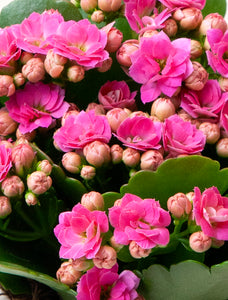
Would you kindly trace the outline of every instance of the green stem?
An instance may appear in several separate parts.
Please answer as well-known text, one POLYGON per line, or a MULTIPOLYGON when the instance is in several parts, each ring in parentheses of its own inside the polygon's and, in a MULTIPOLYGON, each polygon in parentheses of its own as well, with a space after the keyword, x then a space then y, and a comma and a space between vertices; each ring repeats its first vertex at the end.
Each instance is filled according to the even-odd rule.
POLYGON ((40 227, 35 224, 27 215, 23 210, 22 208, 21 210, 21 205, 16 205, 15 207, 17 211, 17 212, 21 217, 23 220, 24 221, 32 228, 35 232, 40 233, 40 227))

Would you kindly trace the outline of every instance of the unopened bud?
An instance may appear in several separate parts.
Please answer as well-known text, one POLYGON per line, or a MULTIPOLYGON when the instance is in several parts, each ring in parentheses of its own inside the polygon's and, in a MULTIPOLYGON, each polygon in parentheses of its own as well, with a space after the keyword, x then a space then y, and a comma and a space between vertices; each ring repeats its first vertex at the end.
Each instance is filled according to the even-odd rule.
POLYGON ((121 6, 122 2, 121 0, 98 0, 98 7, 103 11, 108 12, 112 12, 110 11, 114 12, 119 10, 121 6))
POLYGON ((157 98, 153 103, 151 109, 151 115, 154 115, 159 118, 159 120, 163 121, 170 116, 175 114, 175 107, 171 100, 168 98, 157 98))
POLYGON ((110 150, 112 163, 115 164, 117 164, 121 162, 122 160, 123 152, 123 148, 118 145, 119 144, 115 144, 111 146, 110 150))
POLYGON ((50 175, 52 171, 52 166, 50 162, 46 159, 45 160, 39 161, 37 165, 37 171, 41 171, 45 173, 46 175, 50 175))
POLYGON ((28 61, 34 57, 35 56, 31 53, 25 51, 23 52, 22 53, 20 57, 20 60, 22 64, 26 64, 28 61))
POLYGON ((201 231, 197 232, 192 233, 189 239, 189 244, 190 246, 195 252, 202 253, 206 251, 211 247, 212 243, 212 239, 206 235, 201 231))
POLYGON ((184 82, 186 87, 187 87, 192 90, 196 90, 197 91, 202 90, 208 79, 209 74, 207 72, 199 62, 195 61, 192 62, 193 67, 193 71, 190 75, 190 76, 186 78, 184 82))
POLYGON ((27 78, 30 82, 35 83, 44 79, 45 73, 44 64, 42 60, 41 59, 37 57, 38 58, 33 58, 28 61, 22 68, 22 73, 25 78, 27 78))
POLYGON ((123 244, 120 244, 115 241, 115 237, 113 235, 110 239, 110 244, 117 252, 121 250, 124 246, 123 244))
POLYGON ((89 210, 91 211, 96 210, 103 210, 104 206, 104 201, 103 196, 98 192, 92 191, 88 193, 86 193, 84 194, 81 199, 81 204, 89 210))
POLYGON ((178 9, 174 12, 173 17, 176 21, 179 21, 179 24, 182 29, 187 30, 193 30, 200 26, 203 19, 202 13, 200 9, 193 7, 188 7, 190 8, 178 9))
POLYGON ((0 219, 3 219, 6 218, 10 213, 11 215, 12 209, 11 205, 10 200, 9 198, 4 196, 0 196, 0 219))
POLYGON ((82 273, 74 268, 74 266, 71 261, 69 261, 61 264, 60 268, 57 271, 56 276, 57 278, 60 282, 70 286, 74 285, 78 280, 81 277, 82 273))
POLYGON ((200 130, 203 132, 206 137, 206 142, 209 144, 214 144, 219 140, 220 136, 220 128, 218 124, 214 123, 206 122, 204 122, 200 124, 199 129, 200 130))
POLYGON ((120 65, 127 67, 130 67, 132 63, 131 60, 130 56, 136 51, 138 50, 139 45, 139 41, 134 39, 130 40, 128 40, 124 42, 118 50, 116 54, 117 61, 118 61, 120 65))
POLYGON ((84 165, 81 170, 80 175, 83 179, 88 180, 90 180, 94 178, 96 174, 96 169, 93 167, 88 165, 84 165))
POLYGON ((17 128, 18 124, 11 118, 7 109, 5 108, 7 107, 4 107, 0 109, 0 135, 2 136, 6 136, 11 134, 15 132, 17 128))
POLYGON ((163 24, 165 27, 163 29, 164 32, 170 37, 174 37, 176 34, 178 30, 178 28, 177 24, 175 20, 171 18, 167 19, 163 24))
POLYGON ((99 268, 111 269, 116 263, 117 261, 117 255, 116 251, 112 247, 105 245, 106 246, 101 246, 95 257, 94 259, 93 257, 93 262, 96 267, 99 268))
POLYGON ((91 21, 98 23, 99 23, 103 22, 105 17, 103 12, 101 10, 97 10, 93 12, 91 16, 91 21))
POLYGON ((131 148, 127 148, 123 151, 123 155, 122 159, 125 165, 132 168, 133 167, 137 166, 139 164, 140 160, 140 152, 138 150, 131 148))
POLYGON ((3 194, 8 197, 16 197, 22 195, 25 189, 23 181, 17 176, 15 175, 7 178, 3 181, 1 186, 3 194))
POLYGON ((98 141, 94 141, 94 142, 87 144, 83 149, 83 153, 88 163, 98 168, 109 163, 111 161, 110 148, 108 144, 98 141))
POLYGON ((221 89, 223 92, 228 92, 228 78, 220 77, 218 81, 221 89))
POLYGON ((116 52, 120 46, 123 39, 123 33, 119 30, 113 27, 108 31, 107 36, 107 43, 105 49, 107 51, 111 53, 116 52))
POLYGON ((62 158, 62 164, 65 169, 69 172, 75 174, 80 173, 81 162, 81 158, 80 155, 74 152, 68 152, 64 154, 62 158))
POLYGON ((103 105, 102 104, 98 104, 94 102, 90 103, 89 104, 87 107, 86 112, 91 111, 89 110, 94 110, 95 114, 98 115, 103 115, 105 114, 105 110, 103 105))
POLYGON ((218 155, 218 156, 223 157, 228 157, 228 138, 223 138, 219 140, 216 146, 216 151, 218 155))
POLYGON ((196 59, 201 56, 203 52, 203 48, 200 42, 196 40, 191 39, 191 48, 190 57, 192 60, 196 59))
POLYGON ((96 69, 101 73, 107 72, 111 68, 113 61, 111 57, 107 58, 107 59, 103 61, 101 66, 96 69))
POLYGON ((144 258, 150 255, 151 251, 151 249, 145 249, 139 246, 135 241, 131 241, 129 245, 129 251, 131 255, 131 256, 137 259, 144 258))
POLYGON ((67 111, 62 117, 61 121, 61 125, 64 126, 66 120, 69 116, 74 115, 78 115, 79 113, 79 111, 77 110, 69 110, 71 111, 67 111))
POLYGON ((47 54, 44 62, 44 66, 47 73, 53 78, 58 78, 61 74, 64 69, 64 65, 66 64, 67 60, 68 59, 64 57, 57 54, 53 52, 53 49, 50 49, 47 54))
POLYGON ((49 190, 52 185, 52 181, 51 177, 46 175, 44 172, 40 171, 36 171, 32 173, 27 177, 27 185, 29 190, 35 194, 38 195, 45 193, 48 189, 49 190))
POLYGON ((25 195, 25 201, 28 206, 33 206, 37 204, 38 204, 38 200, 36 196, 37 195, 35 195, 31 192, 27 192, 25 195))
POLYGON ((170 196, 167 202, 167 206, 168 210, 172 213, 174 217, 179 218, 180 218, 183 216, 189 215, 192 209, 192 205, 187 196, 183 193, 178 193, 171 197, 170 196))
POLYGON ((224 33, 227 29, 227 25, 226 21, 220 14, 216 13, 210 13, 212 14, 208 14, 203 20, 201 24, 199 29, 199 33, 202 35, 206 35, 207 31, 207 30, 214 29, 219 29, 224 33))
POLYGON ((13 81, 13 77, 12 77, 8 75, 0 75, 0 97, 4 96, 8 96, 8 97, 14 94, 15 90, 15 86, 13 81))
POLYGON ((86 12, 90 12, 94 10, 97 6, 98 2, 97 0, 80 0, 80 5, 82 9, 86 12))
POLYGON ((15 85, 18 87, 22 86, 25 82, 25 78, 22 73, 18 73, 13 76, 13 77, 15 85))
POLYGON ((147 170, 156 171, 159 165, 164 161, 163 156, 158 150, 148 150, 142 154, 141 159, 140 168, 143 170, 147 170))
POLYGON ((85 70, 84 69, 82 66, 75 65, 68 68, 67 73, 68 80, 75 83, 79 82, 84 79, 85 74, 85 70))
POLYGON ((12 150, 12 161, 14 165, 16 173, 16 174, 21 175, 23 175, 24 171, 28 170, 32 165, 33 161, 35 157, 35 153, 33 149, 29 144, 25 143, 19 143, 21 144, 17 144, 12 150))
POLYGON ((23 134, 20 132, 19 127, 16 132, 16 135, 17 139, 23 138, 30 142, 33 141, 36 135, 36 131, 34 130, 31 132, 30 132, 23 134))
POLYGON ((113 108, 107 112, 106 117, 113 132, 116 132, 121 123, 128 117, 129 117, 129 111, 125 109, 121 108, 113 108))

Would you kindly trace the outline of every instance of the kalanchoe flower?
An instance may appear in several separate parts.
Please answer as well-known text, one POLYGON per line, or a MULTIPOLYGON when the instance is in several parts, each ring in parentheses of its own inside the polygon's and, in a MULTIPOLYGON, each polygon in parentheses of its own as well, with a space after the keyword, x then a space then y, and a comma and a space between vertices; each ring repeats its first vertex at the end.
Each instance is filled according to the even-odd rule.
POLYGON ((6 148, 5 145, 1 144, 0 145, 0 182, 2 182, 4 180, 8 173, 12 165, 11 153, 12 153, 11 149, 10 148, 6 148))
POLYGON ((45 84, 41 82, 35 83, 37 84, 27 83, 24 88, 25 89, 17 90, 15 94, 11 96, 9 100, 5 103, 10 115, 16 122, 20 123, 19 128, 22 134, 33 131, 35 129, 41 127, 47 128, 52 124, 53 120, 57 118, 61 118, 63 114, 68 110, 69 104, 63 101, 64 97, 64 90, 57 85, 53 84, 45 84))
POLYGON ((61 245, 59 254, 61 258, 70 258, 74 259, 84 257, 84 256, 89 259, 94 258, 99 250, 101 245, 102 239, 101 235, 106 232, 107 232, 109 228, 108 219, 105 212, 99 211, 90 211, 80 204, 78 204, 73 207, 72 211, 64 212, 59 215, 59 224, 54 228, 54 232, 58 240, 61 245))
POLYGON ((63 151, 66 152, 70 151, 74 149, 83 149, 84 146, 96 140, 101 142, 108 143, 111 137, 111 129, 109 124, 105 116, 96 115, 93 109, 88 112, 82 111, 78 114, 69 116, 65 121, 64 125, 54 134, 54 141, 59 148, 63 151))
POLYGON ((201 10, 203 9, 206 3, 206 0, 194 0, 196 1, 190 0, 159 0, 162 4, 171 9, 181 8, 188 7, 195 7, 201 10))
POLYGON ((153 248, 158 245, 163 246, 167 245, 169 241, 169 231, 165 227, 169 225, 171 220, 170 216, 168 212, 161 208, 159 202, 154 199, 142 199, 135 195, 126 193, 120 201, 120 204, 114 206, 109 209, 109 219, 111 224, 114 228, 114 237, 116 242, 125 245, 129 245, 130 241, 135 241, 139 246, 145 249, 149 249, 153 248))

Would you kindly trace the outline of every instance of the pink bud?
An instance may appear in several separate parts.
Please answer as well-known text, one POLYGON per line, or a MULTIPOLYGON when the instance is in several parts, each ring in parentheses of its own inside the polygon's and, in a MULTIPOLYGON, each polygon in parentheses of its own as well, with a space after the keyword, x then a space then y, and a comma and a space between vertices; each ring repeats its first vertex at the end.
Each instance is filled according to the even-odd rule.
POLYGON ((194 193, 195 192, 190 192, 186 194, 187 197, 191 203, 193 203, 194 193))
POLYGON ((192 60, 196 59, 201 56, 203 52, 203 48, 200 42, 196 40, 191 39, 191 48, 190 57, 192 60))
POLYGON ((18 176, 14 175, 14 176, 9 177, 4 180, 1 187, 4 195, 8 197, 14 197, 19 196, 23 194, 24 190, 25 189, 24 184, 20 178, 18 176))
POLYGON ((44 172, 40 171, 36 171, 32 173, 27 177, 27 185, 29 190, 35 194, 38 195, 45 193, 52 185, 52 181, 51 177, 46 175, 44 172))
POLYGON ((76 174, 80 173, 81 161, 81 156, 74 152, 68 152, 64 154, 62 158, 62 164, 65 169, 69 172, 75 174, 76 174))
POLYGON ((183 193, 178 193, 171 197, 170 196, 167 202, 167 206, 168 210, 172 213, 174 217, 179 218, 180 218, 183 216, 189 215, 192 209, 192 205, 187 196, 183 193))
POLYGON ((86 12, 90 12, 94 10, 97 6, 98 2, 97 0, 80 0, 80 5, 82 9, 86 12))
POLYGON ((220 136, 220 128, 218 124, 214 123, 206 122, 204 122, 200 124, 199 129, 200 130, 203 132, 206 137, 206 142, 209 144, 214 144, 219 140, 220 136))
POLYGON ((4 96, 8 96, 8 97, 14 94, 15 90, 15 86, 13 82, 13 77, 6 75, 0 75, 0 97, 4 96))
POLYGON ((143 170, 148 170, 155 171, 162 162, 164 161, 163 156, 158 150, 148 150, 142 154, 141 159, 140 168, 143 170))
POLYGON ((81 170, 80 176, 84 179, 86 180, 90 180, 94 178, 96 174, 96 169, 93 167, 88 165, 84 165, 81 170))
POLYGON ((79 82, 84 79, 85 74, 85 70, 84 69, 82 66, 75 65, 68 68, 67 73, 68 80, 75 83, 79 82))
POLYGON ((5 108, 7 107, 4 107, 0 109, 0 135, 2 136, 6 136, 11 134, 15 132, 17 128, 18 124, 11 118, 7 109, 5 108))
POLYGON ((88 163, 98 168, 109 163, 111 161, 110 148, 108 145, 108 144, 98 141, 94 141, 86 145, 83 149, 83 153, 88 163))
POLYGON ((110 151, 111 155, 111 159, 113 164, 117 164, 121 162, 122 160, 123 152, 123 148, 122 148, 117 144, 115 144, 111 146, 110 151))
POLYGON ((170 37, 174 37, 176 34, 178 30, 178 28, 177 24, 175 20, 171 18, 167 19, 163 24, 165 27, 163 29, 164 32, 170 37))
POLYGON ((221 89, 223 92, 228 92, 228 78, 220 77, 218 81, 221 89))
POLYGON ((18 87, 22 86, 25 82, 25 78, 22 73, 18 73, 13 76, 13 77, 15 85, 18 87))
POLYGON ((128 117, 129 117, 129 111, 125 109, 119 108, 113 108, 107 112, 106 117, 113 132, 117 132, 116 131, 122 122, 128 117))
POLYGON ((115 241, 115 237, 113 235, 110 240, 110 245, 118 252, 125 246, 121 244, 120 244, 115 241))
POLYGON ((91 16, 91 21, 98 23, 99 23, 103 22, 105 17, 103 12, 101 10, 97 10, 93 12, 91 16))
POLYGON ((129 167, 134 167, 138 165, 140 161, 140 152, 138 150, 131 148, 126 148, 123 152, 123 157, 122 159, 125 165, 129 167))
POLYGON ((114 12, 119 10, 121 6, 122 2, 121 0, 98 0, 98 7, 103 11, 108 12, 112 12, 110 11, 114 12))
POLYGON ((50 175, 52 171, 52 164, 46 159, 43 160, 38 162, 37 167, 37 171, 41 171, 45 173, 46 175, 50 175))
POLYGON ((34 140, 34 139, 36 135, 36 131, 34 130, 31 132, 30 132, 23 134, 20 132, 19 127, 16 132, 16 135, 17 139, 23 138, 30 142, 33 140, 34 140))
POLYGON ((116 263, 117 261, 117 255, 116 251, 112 247, 105 245, 106 246, 101 246, 95 257, 94 259, 93 257, 93 262, 96 267, 99 268, 111 269, 116 263))
POLYGON ((4 196, 0 196, 0 219, 3 219, 6 218, 10 213, 11 215, 12 209, 11 205, 10 200, 9 198, 4 196))
POLYGON ((187 30, 193 30, 200 26, 201 22, 202 22, 203 18, 201 10, 194 7, 188 7, 190 8, 178 9, 174 12, 173 17, 176 21, 179 21, 179 24, 182 29, 187 30))
POLYGON ((228 138, 223 138, 219 140, 216 146, 216 151, 218 155, 218 156, 223 157, 228 157, 228 138))
POLYGON ((227 25, 226 21, 220 14, 216 13, 210 13, 212 14, 208 14, 203 20, 201 24, 199 29, 199 33, 202 35, 206 35, 207 31, 207 30, 214 29, 219 29, 224 33, 227 29, 227 25))
POLYGON ((53 52, 53 49, 50 49, 47 54, 44 62, 44 66, 47 73, 53 78, 58 78, 61 74, 64 69, 64 65, 66 64, 67 60, 68 59, 64 57, 57 54, 53 52))
POLYGON ((103 61, 101 66, 96 69, 101 73, 107 72, 111 68, 113 61, 111 57, 107 58, 107 59, 103 61))
POLYGON ((70 263, 72 264, 75 270, 80 271, 85 271, 91 268, 92 266, 93 268, 93 264, 92 261, 85 258, 86 257, 80 257, 82 258, 74 259, 70 259, 69 262, 70 263))
POLYGON ((144 31, 142 35, 140 35, 140 38, 144 37, 148 37, 148 38, 153 36, 159 33, 157 30, 153 29, 148 29, 144 31))
POLYGON ((29 169, 32 165, 33 161, 35 157, 35 153, 33 149, 30 145, 25 143, 23 143, 16 145, 12 150, 12 161, 14 165, 16 173, 16 174, 21 175, 23 175, 25 169, 29 169))
POLYGON ((182 109, 180 110, 179 110, 178 114, 183 120, 187 122, 191 122, 192 124, 196 125, 196 126, 198 129, 200 125, 200 121, 196 120, 198 119, 193 119, 187 112, 182 109))
POLYGON ((57 271, 56 276, 57 278, 60 282, 70 286, 74 285, 78 280, 81 277, 82 273, 74 268, 74 266, 71 261, 67 261, 67 262, 62 263, 60 267, 57 271))
POLYGON ((35 56, 31 53, 25 51, 23 52, 22 53, 20 57, 20 60, 22 64, 26 64, 28 61, 34 57, 35 56))
POLYGON ((87 107, 86 112, 91 111, 89 110, 94 110, 96 115, 103 115, 105 114, 105 110, 103 105, 102 104, 98 104, 94 102, 91 102, 87 107))
POLYGON ((193 72, 186 78, 184 82, 186 87, 187 87, 190 89, 195 90, 197 91, 202 90, 208 79, 209 74, 207 72, 199 62, 195 61, 192 62, 193 68, 193 72))
POLYGON ((168 98, 157 98, 153 103, 151 109, 151 115, 154 115, 159 118, 159 120, 163 121, 170 116, 175 114, 175 107, 171 100, 168 98))
POLYGON ((148 117, 150 117, 148 113, 147 112, 139 111, 140 110, 136 111, 130 113, 130 117, 132 118, 136 116, 142 116, 150 118, 148 117))
POLYGON ((43 61, 39 58, 31 58, 22 68, 22 72, 23 76, 29 80, 30 82, 35 83, 39 81, 44 79, 45 73, 44 65, 43 61))
POLYGON ((27 192, 25 195, 25 202, 26 202, 28 206, 33 206, 39 203, 38 202, 38 201, 36 196, 31 192, 27 192))
POLYGON ((63 116, 61 120, 61 125, 64 126, 66 120, 69 116, 74 115, 78 115, 79 113, 79 111, 77 110, 69 110, 71 111, 67 111, 63 116))
POLYGON ((130 56, 137 50, 138 50, 139 45, 139 41, 134 39, 130 40, 128 40, 124 42, 118 50, 116 54, 117 61, 118 61, 120 65, 127 67, 130 67, 132 63, 131 60, 130 56))
POLYGON ((107 43, 105 49, 106 50, 111 53, 116 52, 120 46, 122 42, 123 38, 123 35, 121 31, 113 27, 108 31, 107 38, 107 43))
POLYGON ((195 252, 202 253, 206 251, 211 247, 212 243, 212 239, 206 235, 201 231, 197 232, 192 233, 189 239, 189 244, 190 246, 195 252))
POLYGON ((81 199, 81 204, 89 210, 91 211, 96 210, 103 210, 104 208, 104 201, 103 196, 98 192, 92 191, 88 193, 86 193, 84 194, 81 199))
POLYGON ((144 258, 150 255, 151 251, 151 249, 145 249, 139 246, 135 241, 131 241, 129 245, 129 251, 131 255, 131 256, 137 259, 144 258))

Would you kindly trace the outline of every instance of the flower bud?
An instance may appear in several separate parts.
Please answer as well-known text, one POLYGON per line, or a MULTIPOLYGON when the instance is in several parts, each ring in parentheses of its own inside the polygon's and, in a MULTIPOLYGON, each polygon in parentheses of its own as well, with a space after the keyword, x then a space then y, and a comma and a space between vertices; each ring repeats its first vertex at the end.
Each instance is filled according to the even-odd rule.
POLYGON ((18 87, 22 86, 25 82, 25 78, 22 73, 18 73, 13 76, 14 84, 18 87))
POLYGON ((191 48, 190 57, 193 61, 194 60, 200 57, 203 53, 203 48, 200 42, 196 40, 191 39, 191 48))
POLYGON ((26 64, 29 60, 33 58, 35 56, 33 54, 25 51, 24 50, 21 54, 20 59, 20 61, 22 64, 26 64))
POLYGON ((123 38, 123 33, 119 30, 113 27, 108 31, 107 36, 107 43, 105 49, 107 51, 110 53, 116 52, 120 46, 122 42, 123 38))
POLYGON ((37 171, 41 171, 45 173, 46 175, 50 175, 52 171, 52 166, 50 162, 46 159, 43 160, 38 162, 37 167, 37 171))
POLYGON ((80 175, 83 179, 88 180, 90 180, 94 178, 96 174, 96 169, 93 167, 88 165, 84 165, 81 170, 80 175))
POLYGON ((223 138, 219 140, 216 146, 216 151, 218 155, 218 156, 223 157, 228 157, 228 138, 223 138))
POLYGON ((125 165, 132 168, 133 167, 137 166, 139 164, 140 160, 140 152, 138 150, 131 148, 126 148, 123 152, 123 157, 122 159, 125 165))
POLYGON ((16 173, 17 174, 22 176, 24 172, 25 171, 31 167, 34 159, 35 157, 35 153, 30 145, 26 143, 21 143, 12 148, 12 161, 14 165, 16 173))
POLYGON ((30 82, 35 83, 44 79, 45 73, 44 65, 43 61, 40 58, 36 57, 38 58, 33 58, 29 60, 28 61, 22 68, 22 72, 23 76, 29 80, 30 82))
POLYGON ((80 0, 80 5, 82 9, 86 12, 90 12, 94 10, 97 6, 98 2, 97 0, 80 0))
POLYGON ((105 17, 103 12, 101 10, 97 10, 93 12, 91 16, 91 21, 98 23, 99 23, 103 22, 105 17))
POLYGON ((123 148, 122 148, 117 144, 115 144, 111 146, 110 151, 111 155, 111 159, 113 164, 117 164, 121 162, 122 160, 123 152, 123 148))
POLYGON ((8 75, 0 75, 0 97, 4 96, 8 96, 8 97, 14 94, 15 90, 15 86, 13 82, 13 77, 12 77, 8 75))
POLYGON ((215 248, 219 249, 218 248, 222 247, 225 243, 223 240, 218 240, 214 238, 212 238, 212 243, 211 247, 215 248))
POLYGON ((108 145, 108 144, 98 141, 94 141, 86 145, 83 149, 83 153, 88 163, 98 168, 109 163, 111 161, 110 148, 108 145))
POLYGON ((122 122, 128 117, 129 117, 129 111, 121 108, 113 108, 107 112, 106 117, 113 132, 117 132, 116 131, 122 122))
POLYGON ((69 116, 74 115, 78 115, 79 113, 79 111, 77 110, 69 110, 71 111, 67 111, 62 117, 61 121, 61 125, 64 126, 65 122, 65 121, 69 116))
POLYGON ((101 73, 107 72, 110 68, 111 68, 113 61, 111 57, 108 58, 102 62, 102 65, 96 69, 101 73))
POLYGON ((20 178, 17 176, 15 175, 7 178, 3 181, 1 186, 3 194, 8 197, 16 197, 22 195, 25 189, 24 184, 20 178))
POLYGON ((33 206, 37 204, 38 204, 38 200, 36 196, 37 195, 35 195, 31 192, 27 192, 25 195, 25 202, 26 202, 28 206, 33 206))
MULTIPOLYGON (((113 235, 110 239, 110 245, 118 252, 125 246, 122 244, 120 244, 115 241, 115 237, 113 235)), ((120 198, 119 200, 121 200, 120 198)))
POLYGON ((132 39, 133 40, 128 40, 124 42, 118 50, 116 54, 116 58, 119 64, 126 67, 130 67, 132 63, 131 60, 130 56, 137 50, 138 50, 139 45, 139 41, 138 40, 132 39))
POLYGON ((189 244, 190 246, 195 252, 202 253, 206 251, 211 247, 212 243, 212 239, 206 235, 201 231, 197 232, 192 233, 189 239, 189 244))
POLYGON ((29 143, 30 141, 31 143, 32 139, 33 141, 36 135, 36 131, 34 130, 31 132, 30 132, 23 134, 20 132, 19 127, 16 132, 16 138, 18 139, 23 138, 27 140, 29 143))
POLYGON ((199 29, 199 33, 202 35, 206 35, 207 31, 207 30, 214 29, 219 29, 224 33, 227 29, 227 24, 225 20, 220 14, 216 13, 210 13, 212 14, 208 14, 203 20, 201 24, 199 29))
POLYGON ((193 7, 188 7, 190 8, 178 9, 174 12, 173 17, 176 21, 180 21, 179 22, 180 27, 184 30, 193 30, 200 26, 203 19, 202 13, 200 9, 193 7))
POLYGON ((47 73, 53 78, 58 78, 61 74, 64 69, 64 65, 66 64, 67 60, 68 59, 64 57, 57 54, 53 52, 53 49, 50 49, 47 54, 44 62, 44 66, 47 73))
POLYGON ((82 66, 74 65, 69 68, 68 67, 67 74, 68 80, 75 83, 79 82, 83 80, 85 75, 85 71, 83 67, 82 66))
POLYGON ((105 110, 103 105, 101 104, 99 104, 92 102, 88 104, 86 111, 87 112, 91 110, 94 110, 96 115, 105 115, 105 110))
POLYGON ((11 118, 7 109, 5 108, 7 107, 2 107, 0 110, 0 135, 2 136, 6 136, 11 134, 15 132, 17 128, 18 124, 11 118))
POLYGON ((178 30, 178 28, 177 24, 175 20, 171 18, 170 18, 166 20, 165 21, 163 24, 165 27, 164 26, 163 30, 169 37, 174 37, 176 34, 178 30))
POLYGON ((183 193, 178 193, 171 197, 170 196, 167 202, 167 206, 168 210, 172 213, 174 217, 179 218, 183 217, 181 216, 189 215, 192 209, 192 205, 187 196, 183 193))
POLYGON ((137 259, 144 258, 150 255, 151 251, 151 249, 145 249, 139 246, 135 241, 131 241, 129 245, 129 251, 131 255, 131 256, 137 259))
POLYGON ((62 158, 62 164, 65 169, 69 172, 75 174, 76 174, 80 173, 81 161, 81 156, 74 152, 68 152, 64 154, 62 158))
POLYGON ((84 194, 81 199, 81 204, 89 210, 91 211, 96 210, 103 210, 104 208, 104 201, 103 197, 100 193, 95 191, 90 191, 92 192, 86 193, 84 194))
POLYGON ((106 246, 101 246, 99 250, 93 259, 93 262, 96 267, 99 268, 111 269, 116 263, 117 261, 117 255, 116 251, 112 247, 105 245, 106 246))
POLYGON ((149 38, 159 33, 157 30, 153 29, 146 29, 140 36, 140 38, 144 37, 148 37, 149 38))
POLYGON ((214 144, 219 140, 220 136, 220 128, 218 124, 214 123, 206 122, 204 122, 200 124, 199 129, 200 130, 203 132, 206 137, 206 143, 210 144, 214 144))
POLYGON ((91 268, 92 266, 93 268, 93 264, 91 260, 84 258, 86 257, 82 257, 80 258, 74 259, 70 259, 69 261, 73 266, 75 270, 80 271, 85 271, 91 268))
POLYGON ((11 205, 10 200, 9 198, 4 196, 0 196, 0 219, 3 219, 6 218, 10 213, 11 215, 12 209, 11 205))
POLYGON ((151 109, 151 115, 154 115, 159 118, 159 120, 163 121, 170 116, 174 114, 175 114, 175 107, 171 100, 168 98, 157 98, 153 103, 151 109))
POLYGON ((183 120, 187 122, 191 122, 192 124, 196 125, 196 126, 198 129, 200 125, 200 121, 196 120, 198 119, 193 119, 187 112, 182 109, 178 112, 178 114, 183 120))
POLYGON ((228 78, 220 77, 218 81, 221 89, 223 92, 228 92, 228 78))
POLYGON ((27 177, 27 185, 29 190, 35 194, 38 195, 45 193, 52 185, 52 181, 51 177, 46 175, 44 172, 40 171, 36 171, 32 173, 27 177))
POLYGON ((195 192, 188 192, 190 193, 186 193, 186 195, 190 202, 193 203, 194 193, 195 192))
POLYGON ((61 264, 60 268, 57 271, 56 276, 57 278, 60 282, 70 286, 74 285, 78 280, 81 277, 82 273, 74 268, 74 266, 70 260, 61 264))
POLYGON ((193 68, 193 72, 186 78, 184 82, 186 87, 187 87, 192 90, 196 90, 197 91, 202 90, 208 79, 209 74, 207 72, 199 62, 195 61, 192 62, 193 68))
POLYGON ((121 6, 122 3, 121 0, 98 0, 98 7, 103 11, 108 12, 112 12, 110 11, 114 12, 119 10, 121 6))
POLYGON ((140 168, 143 170, 147 170, 156 171, 159 165, 164 161, 163 156, 158 150, 148 150, 142 154, 141 159, 140 168))

